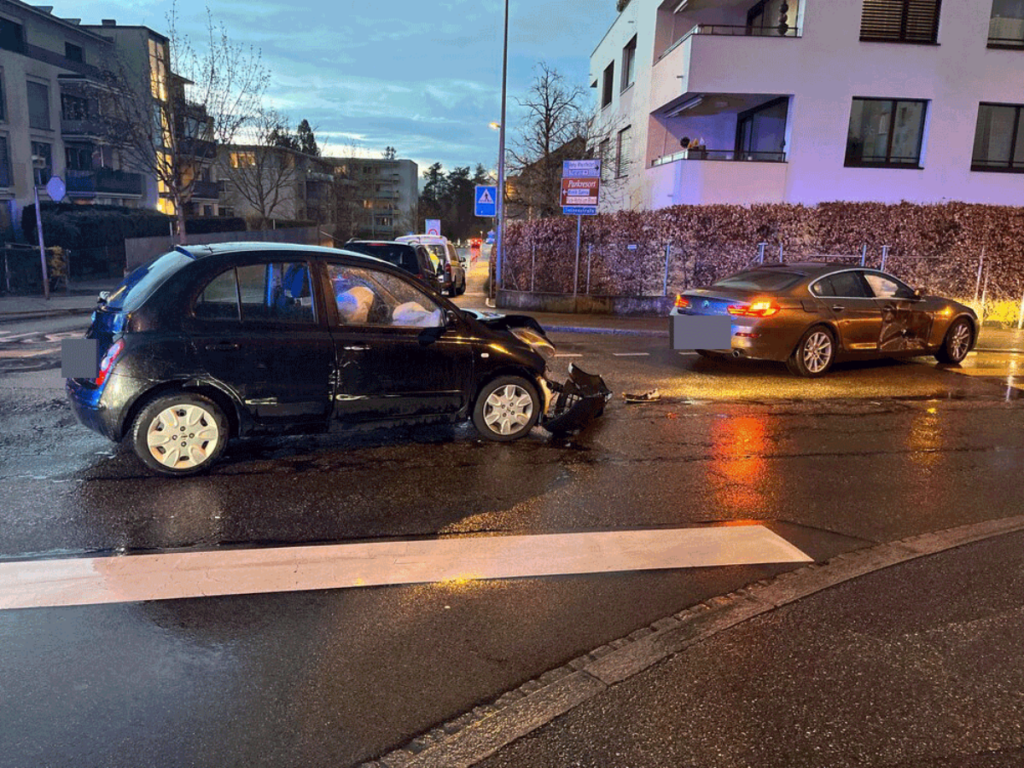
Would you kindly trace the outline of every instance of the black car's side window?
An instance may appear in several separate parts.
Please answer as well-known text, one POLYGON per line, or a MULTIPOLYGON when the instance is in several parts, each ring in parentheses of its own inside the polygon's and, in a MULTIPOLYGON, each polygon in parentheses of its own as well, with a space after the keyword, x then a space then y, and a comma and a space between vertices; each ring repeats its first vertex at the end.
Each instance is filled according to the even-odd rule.
POLYGON ((341 325, 352 326, 407 328, 439 327, 443 321, 443 314, 440 307, 425 294, 394 275, 370 269, 328 263, 328 273, 337 305, 341 325))
POLYGON ((849 298, 872 298, 863 279, 857 272, 849 271, 829 275, 829 279, 834 292, 832 295, 836 297, 849 298))
POLYGON ((238 289, 243 321, 264 321, 301 324, 315 324, 315 318, 309 268, 305 262, 275 262, 273 263, 248 265, 237 268, 238 289))
POLYGON ((208 283, 196 301, 193 310, 194 317, 203 320, 223 320, 236 321, 240 320, 239 302, 235 269, 231 268, 216 277, 208 283))

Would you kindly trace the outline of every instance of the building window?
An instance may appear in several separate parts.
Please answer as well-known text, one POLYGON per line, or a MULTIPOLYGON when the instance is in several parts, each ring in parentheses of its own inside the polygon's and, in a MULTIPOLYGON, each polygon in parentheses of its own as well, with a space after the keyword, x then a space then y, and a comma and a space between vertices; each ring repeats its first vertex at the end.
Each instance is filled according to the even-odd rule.
POLYGON ((33 173, 36 186, 45 186, 52 176, 52 148, 50 143, 32 142, 31 146, 33 166, 33 173))
POLYGON ((920 101, 854 98, 851 112, 845 162, 845 166, 861 166, 919 168, 923 135, 926 101, 920 101))
POLYGON ((6 121, 5 94, 3 76, 3 70, 0 68, 0 122, 6 121))
POLYGON ((222 217, 234 217, 234 209, 230 207, 224 206, 219 206, 219 215, 222 217))
POLYGON ((988 46, 992 48, 1024 48, 1024 0, 993 0, 988 37, 988 46))
POLYGON ((0 187, 11 187, 10 158, 8 148, 8 144, 6 136, 0 136, 0 187))
POLYGON ((936 43, 940 9, 940 0, 864 0, 860 37, 862 41, 900 42, 911 43, 936 43))
POLYGON ((87 119, 89 115, 88 100, 84 98, 61 94, 61 116, 63 120, 83 120, 87 119))
POLYGON ((785 160, 785 138, 788 109, 788 99, 784 97, 766 103, 739 115, 737 127, 736 150, 737 159, 760 160, 781 162, 785 160))
POLYGON ((70 146, 65 148, 65 163, 67 170, 84 171, 92 170, 92 162, 93 152, 92 147, 70 146))
POLYGON ((30 128, 46 130, 50 129, 49 89, 47 85, 30 81, 27 84, 29 120, 30 128))
POLYGON ((65 57, 70 60, 75 62, 84 63, 84 54, 83 49, 79 46, 65 42, 65 57))
POLYGON ((604 70, 602 98, 601 104, 602 108, 606 107, 612 103, 612 97, 614 74, 614 61, 604 70))
POLYGON ((0 49, 7 50, 23 54, 25 50, 23 26, 7 19, 0 18, 0 49))
POLYGON ((148 42, 151 94, 157 101, 166 102, 168 98, 167 85, 167 58, 164 45, 152 38, 148 42))
POLYGON ((796 31, 795 24, 798 2, 785 0, 761 0, 747 11, 747 19, 746 30, 748 35, 760 36, 779 35, 795 35, 796 31))
POLYGON ((624 90, 635 83, 635 71, 637 40, 637 36, 634 36, 631 41, 627 44, 623 50, 623 64, 621 90, 624 90))
POLYGON ((231 152, 230 155, 231 168, 250 168, 256 166, 256 156, 254 152, 231 152))
POLYGON ((999 105, 982 103, 979 108, 971 167, 972 171, 1024 172, 1024 123, 1021 119, 1022 105, 999 105))
POLYGON ((617 148, 616 177, 621 178, 628 175, 628 171, 629 163, 628 159, 631 127, 628 126, 617 133, 617 148))
POLYGON ((607 181, 611 179, 612 166, 611 145, 610 139, 603 139, 599 145, 599 158, 601 162, 601 175, 600 177, 602 181, 607 181))

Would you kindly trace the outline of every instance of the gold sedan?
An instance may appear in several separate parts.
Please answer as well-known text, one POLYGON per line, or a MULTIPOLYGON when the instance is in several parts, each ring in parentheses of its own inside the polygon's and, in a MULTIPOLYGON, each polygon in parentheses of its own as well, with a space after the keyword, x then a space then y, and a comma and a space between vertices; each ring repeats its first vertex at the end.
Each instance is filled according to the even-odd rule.
POLYGON ((674 349, 694 349, 704 355, 724 355, 785 362, 793 373, 810 377, 824 376, 837 358, 853 359, 932 355, 945 364, 959 364, 976 343, 979 322, 974 311, 963 304, 914 289, 893 276, 875 269, 816 262, 758 266, 725 278, 704 289, 691 290, 677 295, 672 313, 674 349), (720 335, 707 335, 708 323, 721 323, 720 335), (713 346, 703 349, 701 341, 714 338, 713 346), (729 347, 720 343, 728 337, 729 347), (706 319, 718 316, 720 321, 706 319))

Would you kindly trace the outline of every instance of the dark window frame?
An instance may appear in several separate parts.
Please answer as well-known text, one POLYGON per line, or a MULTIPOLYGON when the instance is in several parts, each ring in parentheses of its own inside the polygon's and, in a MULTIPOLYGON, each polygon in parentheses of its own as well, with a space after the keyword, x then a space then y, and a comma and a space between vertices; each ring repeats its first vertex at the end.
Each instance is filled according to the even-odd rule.
POLYGON ((83 47, 69 42, 65 41, 65 56, 68 60, 80 63, 85 63, 84 51, 83 47))
MULTIPOLYGON (((889 122, 886 146, 886 160, 882 162, 851 161, 848 147, 844 159, 844 167, 867 168, 889 168, 915 170, 923 170, 921 159, 929 99, 892 99, 854 96, 851 102, 851 118, 853 109, 853 102, 859 101, 868 102, 888 102, 892 105, 891 118, 889 122), (924 105, 921 116, 921 122, 917 139, 916 158, 913 163, 901 162, 892 162, 891 157, 895 131, 897 106, 901 103, 911 103, 924 105)), ((849 141, 849 123, 848 125, 847 142, 849 141)))
POLYGON ((7 134, 0 134, 0 143, 4 149, 0 155, 0 188, 7 188, 13 186, 12 182, 10 150, 10 146, 7 134))
POLYGON ((995 10, 995 0, 993 0, 992 7, 990 11, 989 22, 990 22, 989 35, 987 39, 987 47, 991 49, 1010 50, 1024 50, 1024 35, 1021 39, 999 38, 991 38, 991 22, 994 17, 992 14, 995 10))
POLYGON ((4 83, 4 71, 2 67, 0 67, 0 123, 6 122, 6 93, 4 83))
POLYGON ((860 42, 875 42, 920 45, 938 45, 938 33, 941 17, 941 0, 887 0, 893 4, 902 4, 899 36, 895 38, 877 35, 865 35, 864 28, 864 12, 866 4, 862 7, 861 29, 859 38, 860 42), (908 25, 910 14, 911 2, 934 2, 934 22, 928 39, 922 39, 908 38, 908 25))
POLYGON ((636 83, 636 78, 637 42, 638 36, 634 35, 627 45, 623 47, 623 55, 620 92, 623 92, 636 83))
MULTIPOLYGON (((979 120, 982 107, 999 107, 1015 109, 1014 122, 1010 137, 1010 147, 1006 167, 997 167, 976 165, 972 147, 971 172, 1012 173, 1024 173, 1024 164, 1018 168, 1013 167, 1013 159, 1016 151, 1017 137, 1021 121, 1022 111, 1024 111, 1024 105, 987 102, 979 102, 979 120)), ((977 123, 976 121, 975 136, 975 142, 977 139, 977 123)))
POLYGON ((603 77, 602 99, 601 108, 603 109, 611 105, 613 98, 614 68, 615 64, 613 60, 605 69, 603 77))
POLYGON ((26 80, 26 93, 28 105, 28 120, 30 129, 34 130, 53 131, 53 123, 50 104, 50 83, 43 83, 33 80, 26 80), (33 86, 45 89, 46 125, 41 125, 33 124, 32 101, 30 94, 33 86))
MULTIPOLYGON (((788 129, 788 106, 789 96, 783 96, 774 99, 752 108, 739 113, 737 116, 737 122, 734 146, 734 151, 737 155, 741 153, 749 153, 753 150, 748 150, 741 147, 743 126, 746 120, 752 120, 758 113, 775 107, 782 103, 787 103, 787 108, 786 123, 788 129)), ((784 148, 782 155, 786 154, 784 148)))
POLYGON ((0 17, 0 29, 9 25, 12 35, 0 33, 0 50, 7 50, 25 55, 26 51, 26 42, 24 25, 7 18, 0 17), (5 42, 10 43, 10 45, 4 45, 5 42), (12 39, 6 40, 7 36, 12 39))

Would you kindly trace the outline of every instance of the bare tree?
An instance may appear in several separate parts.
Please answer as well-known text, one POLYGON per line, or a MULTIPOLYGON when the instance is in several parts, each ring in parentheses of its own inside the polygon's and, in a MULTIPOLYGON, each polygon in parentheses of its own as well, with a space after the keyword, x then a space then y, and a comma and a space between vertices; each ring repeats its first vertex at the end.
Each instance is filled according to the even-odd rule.
POLYGON ((562 161, 566 159, 578 159, 586 156, 588 122, 586 117, 584 88, 570 85, 558 71, 543 61, 535 67, 537 73, 525 98, 517 99, 518 104, 526 109, 526 115, 519 129, 519 135, 508 152, 510 173, 509 207, 530 219, 560 214, 560 184, 562 161))
POLYGON ((118 56, 114 71, 109 73, 103 111, 106 137, 136 167, 147 171, 156 178, 159 192, 170 203, 177 217, 179 240, 185 242, 185 207, 202 172, 216 160, 216 143, 232 144, 242 127, 259 113, 262 98, 270 79, 258 51, 231 43, 224 26, 216 24, 207 8, 207 38, 202 51, 197 51, 187 36, 178 29, 175 5, 167 15, 168 45, 152 47, 143 66, 134 65, 124 56, 118 56))
POLYGON ((224 147, 218 155, 219 176, 228 182, 229 187, 224 193, 231 202, 244 201, 253 209, 258 219, 258 227, 263 229, 279 209, 294 201, 297 177, 295 157, 290 150, 292 138, 287 118, 271 108, 261 108, 245 131, 246 143, 224 147))

